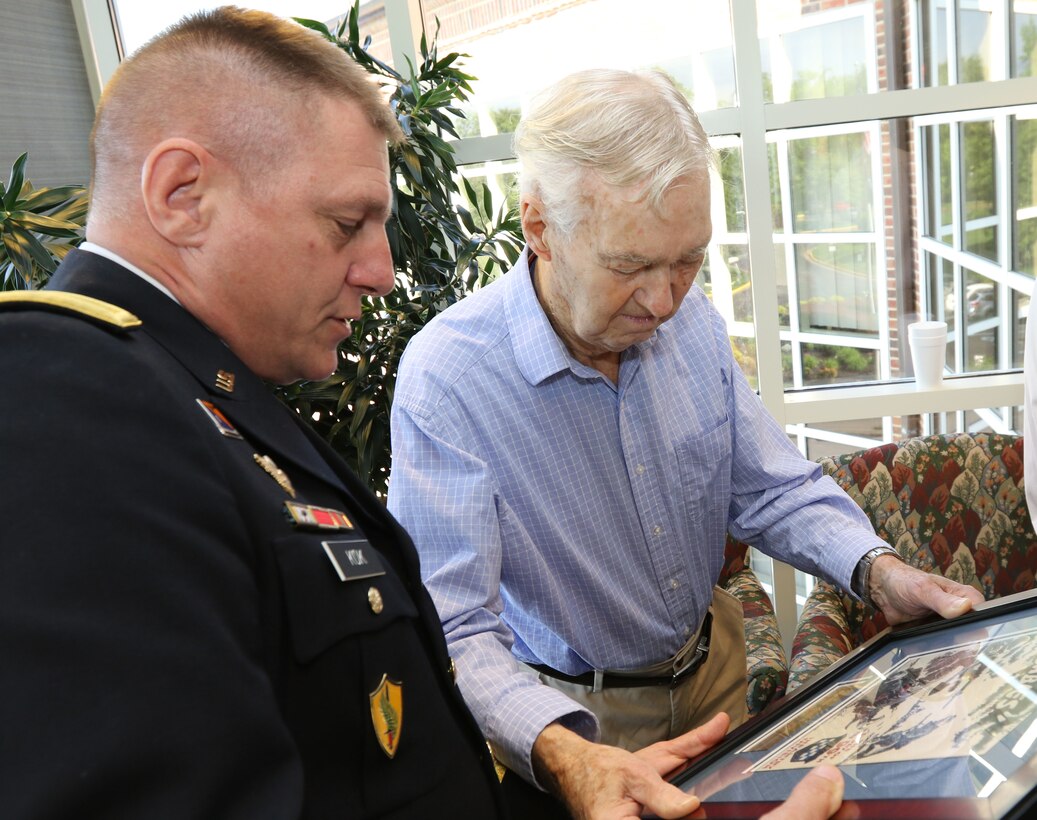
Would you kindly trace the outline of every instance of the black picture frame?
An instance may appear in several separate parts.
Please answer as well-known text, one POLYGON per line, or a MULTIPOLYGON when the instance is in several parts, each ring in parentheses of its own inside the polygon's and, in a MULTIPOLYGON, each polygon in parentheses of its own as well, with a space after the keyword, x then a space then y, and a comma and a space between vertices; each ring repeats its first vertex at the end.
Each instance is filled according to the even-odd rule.
POLYGON ((888 820, 1000 818, 1007 820, 1037 816, 1037 592, 1033 590, 984 603, 968 614, 952 620, 931 619, 887 629, 726 737, 719 745, 668 778, 672 783, 703 798, 703 816, 710 818, 756 818, 781 803, 810 767, 829 762, 842 770, 847 789, 839 816, 888 820))

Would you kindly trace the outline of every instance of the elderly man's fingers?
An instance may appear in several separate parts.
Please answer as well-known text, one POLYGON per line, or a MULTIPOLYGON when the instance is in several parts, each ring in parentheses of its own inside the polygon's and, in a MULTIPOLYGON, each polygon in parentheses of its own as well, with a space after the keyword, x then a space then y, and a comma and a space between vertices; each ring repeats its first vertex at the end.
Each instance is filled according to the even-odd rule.
POLYGON ((914 619, 933 613, 945 618, 952 618, 963 614, 984 600, 983 595, 971 586, 960 584, 944 577, 926 572, 891 558, 883 556, 874 563, 880 574, 873 579, 872 594, 891 625, 914 619))
POLYGON ((828 820, 838 809, 841 804, 844 788, 843 778, 839 770, 831 766, 820 766, 810 771, 796 786, 785 803, 763 816, 760 820, 828 820))
POLYGON ((718 743, 726 734, 730 726, 730 719, 726 713, 720 712, 708 722, 673 739, 655 743, 640 750, 635 754, 650 765, 661 775, 665 775, 690 759, 700 754, 718 743))

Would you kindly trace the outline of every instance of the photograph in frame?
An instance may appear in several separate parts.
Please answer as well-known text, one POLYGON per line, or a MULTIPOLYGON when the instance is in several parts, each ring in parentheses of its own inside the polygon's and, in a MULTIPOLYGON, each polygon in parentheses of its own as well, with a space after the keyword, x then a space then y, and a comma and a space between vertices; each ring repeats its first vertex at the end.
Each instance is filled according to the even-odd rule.
POLYGON ((1037 593, 1025 593, 987 603, 962 618, 907 625, 881 633, 818 677, 736 731, 717 748, 671 779, 676 785, 702 798, 706 817, 756 817, 785 798, 811 766, 836 765, 844 775, 847 802, 853 804, 853 817, 1017 818, 1030 816, 1027 806, 1037 812, 1037 593))

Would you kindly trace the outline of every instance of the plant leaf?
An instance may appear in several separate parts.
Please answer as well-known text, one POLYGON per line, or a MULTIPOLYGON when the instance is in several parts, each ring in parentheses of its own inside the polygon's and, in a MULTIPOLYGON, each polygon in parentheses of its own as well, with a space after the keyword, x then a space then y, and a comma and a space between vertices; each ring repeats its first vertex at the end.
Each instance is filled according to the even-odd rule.
POLYGON ((8 225, 8 229, 3 233, 3 243, 11 262, 24 279, 31 280, 32 276, 32 257, 30 249, 31 242, 35 240, 30 233, 21 229, 14 225, 8 225))
POLYGON ((12 211, 21 192, 24 180, 24 169, 27 159, 27 153, 23 153, 16 160, 12 168, 3 202, 4 210, 12 211))

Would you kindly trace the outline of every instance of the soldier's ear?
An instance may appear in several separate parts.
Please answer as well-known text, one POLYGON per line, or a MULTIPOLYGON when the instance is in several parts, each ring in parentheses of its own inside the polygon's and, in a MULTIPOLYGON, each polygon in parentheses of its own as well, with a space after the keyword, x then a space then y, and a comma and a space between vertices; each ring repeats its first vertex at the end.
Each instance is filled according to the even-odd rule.
POLYGON ((207 206, 214 169, 214 159, 208 151, 194 141, 182 138, 166 139, 155 146, 145 159, 141 172, 141 189, 144 206, 149 220, 156 231, 172 244, 179 247, 197 247, 202 243, 208 226, 210 210, 207 206))
POLYGON ((546 219, 542 201, 537 197, 531 194, 523 194, 520 200, 520 215, 524 238, 537 257, 551 261, 551 229, 546 219))

